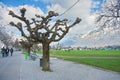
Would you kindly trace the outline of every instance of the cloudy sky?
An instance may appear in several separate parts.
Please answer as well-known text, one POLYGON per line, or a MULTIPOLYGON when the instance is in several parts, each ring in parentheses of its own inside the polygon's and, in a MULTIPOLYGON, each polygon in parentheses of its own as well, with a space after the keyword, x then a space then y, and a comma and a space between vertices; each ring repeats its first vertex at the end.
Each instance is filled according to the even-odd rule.
MULTIPOLYGON (((19 21, 17 19, 13 19, 12 17, 8 15, 8 11, 11 10, 12 10, 16 13, 19 14, 19 9, 23 7, 25 7, 27 10, 26 16, 29 18, 35 17, 34 16, 35 14, 46 15, 48 11, 52 10, 58 12, 60 16, 56 17, 56 21, 58 19, 68 18, 70 20, 70 24, 71 23, 78 17, 82 19, 81 23, 78 24, 72 28, 71 28, 70 32, 59 42, 65 45, 73 45, 79 42, 79 44, 82 44, 83 46, 90 45, 83 42, 80 43, 80 37, 89 32, 90 31, 94 30, 96 28, 94 24, 95 24, 94 22, 96 17, 95 13, 98 12, 102 11, 101 10, 102 3, 106 2, 104 1, 106 0, 0 0, 0 21, 2 25, 6 25, 7 24, 11 21, 15 21, 15 22, 19 21), (83 44, 85 43, 85 45, 83 44)), ((20 33, 14 28, 15 29, 11 28, 9 25, 7 26, 10 32, 10 30, 14 33, 18 35, 20 35, 20 33)))

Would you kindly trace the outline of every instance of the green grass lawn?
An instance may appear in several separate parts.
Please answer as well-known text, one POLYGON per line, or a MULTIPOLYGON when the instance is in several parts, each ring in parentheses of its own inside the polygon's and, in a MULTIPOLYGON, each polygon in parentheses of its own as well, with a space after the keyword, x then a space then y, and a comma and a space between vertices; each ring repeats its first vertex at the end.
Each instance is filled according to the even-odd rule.
POLYGON ((89 57, 89 56, 94 57, 94 56, 97 57, 120 57, 120 51, 118 50, 80 50, 82 51, 78 50, 65 51, 63 50, 51 50, 50 53, 55 55, 64 56, 78 56, 82 57, 80 56, 89 57))
POLYGON ((120 50, 83 50, 79 51, 75 50, 68 51, 58 50, 51 50, 50 53, 51 57, 58 57, 58 58, 71 61, 83 64, 94 66, 105 69, 114 71, 119 72, 120 72, 120 50))

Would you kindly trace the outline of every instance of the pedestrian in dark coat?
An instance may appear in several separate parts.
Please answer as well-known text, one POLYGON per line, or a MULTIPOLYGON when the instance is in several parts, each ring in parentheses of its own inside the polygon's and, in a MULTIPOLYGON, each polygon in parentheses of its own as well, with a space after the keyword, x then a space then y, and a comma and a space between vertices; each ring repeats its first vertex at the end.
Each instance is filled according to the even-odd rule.
POLYGON ((2 56, 3 57, 4 57, 6 52, 4 46, 1 50, 2 56))
POLYGON ((13 53, 13 48, 10 49, 11 57, 13 53))
POLYGON ((9 49, 10 48, 6 47, 6 58, 9 54, 9 49))

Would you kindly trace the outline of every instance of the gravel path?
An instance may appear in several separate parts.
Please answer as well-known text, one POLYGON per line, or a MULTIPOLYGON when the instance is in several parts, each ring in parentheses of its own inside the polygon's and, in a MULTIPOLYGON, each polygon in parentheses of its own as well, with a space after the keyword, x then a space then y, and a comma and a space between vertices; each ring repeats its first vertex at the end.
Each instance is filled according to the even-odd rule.
POLYGON ((53 72, 45 72, 41 71, 41 67, 39 67, 39 59, 38 59, 35 61, 22 59, 23 61, 22 60, 21 73, 21 80, 120 80, 120 74, 116 73, 117 72, 107 71, 101 70, 96 68, 80 64, 78 64, 71 62, 62 60, 55 58, 51 58, 51 70, 52 68, 53 72), (27 74, 27 78, 26 76, 27 74))

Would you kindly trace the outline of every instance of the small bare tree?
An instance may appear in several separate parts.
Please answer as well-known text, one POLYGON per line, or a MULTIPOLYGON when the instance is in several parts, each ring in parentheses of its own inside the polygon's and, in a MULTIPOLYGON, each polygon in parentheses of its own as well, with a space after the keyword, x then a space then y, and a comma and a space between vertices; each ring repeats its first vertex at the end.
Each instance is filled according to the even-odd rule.
POLYGON ((98 25, 98 26, 102 31, 104 28, 108 28, 119 29, 120 27, 120 0, 106 0, 106 3, 104 3, 103 8, 101 13, 99 13, 96 21, 98 25))
POLYGON ((34 43, 30 41, 26 40, 21 40, 19 43, 21 44, 22 48, 26 49, 28 53, 28 55, 30 55, 31 47, 32 47, 34 43))
POLYGON ((16 39, 14 43, 14 47, 16 48, 20 48, 20 45, 18 39, 16 39))
POLYGON ((70 25, 66 24, 68 23, 68 20, 67 19, 59 20, 56 21, 52 27, 50 24, 49 24, 52 19, 52 17, 54 17, 58 16, 58 13, 56 13, 53 11, 49 11, 47 16, 34 15, 37 17, 35 18, 31 18, 31 20, 28 20, 25 16, 26 9, 25 8, 21 8, 23 9, 20 9, 21 14, 20 16, 15 14, 13 11, 9 11, 9 15, 11 15, 11 16, 20 20, 24 23, 25 23, 26 26, 25 27, 26 27, 29 34, 30 35, 26 34, 24 33, 26 33, 23 28, 24 28, 24 25, 23 27, 21 22, 18 22, 16 25, 14 22, 10 22, 11 25, 17 27, 21 33, 22 35, 23 36, 29 40, 33 40, 31 41, 36 42, 42 43, 43 47, 43 61, 42 70, 46 71, 50 71, 50 67, 49 52, 49 46, 51 42, 56 42, 60 40, 68 33, 69 29, 79 23, 81 20, 80 18, 76 18, 75 22, 70 25))

